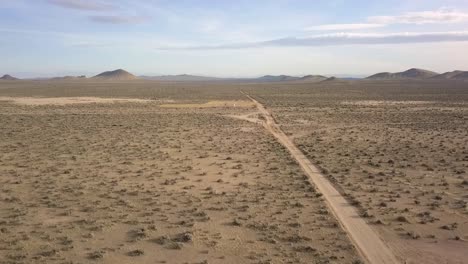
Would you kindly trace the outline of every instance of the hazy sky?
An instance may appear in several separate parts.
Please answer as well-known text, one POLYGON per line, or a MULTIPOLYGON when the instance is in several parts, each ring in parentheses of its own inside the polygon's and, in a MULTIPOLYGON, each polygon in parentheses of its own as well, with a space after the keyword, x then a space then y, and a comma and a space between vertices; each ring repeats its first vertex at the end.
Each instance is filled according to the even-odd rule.
POLYGON ((292 75, 323 74, 365 75, 381 71, 398 71, 413 67, 424 68, 441 72, 457 69, 468 70, 468 0, 382 0, 378 1, 346 0, 152 0, 0 0, 0 48, 2 55, 0 63, 0 74, 9 73, 24 77, 81 74, 91 75, 107 70, 122 68, 136 74, 179 74, 184 73, 217 76, 256 76, 268 74, 288 74, 292 75))

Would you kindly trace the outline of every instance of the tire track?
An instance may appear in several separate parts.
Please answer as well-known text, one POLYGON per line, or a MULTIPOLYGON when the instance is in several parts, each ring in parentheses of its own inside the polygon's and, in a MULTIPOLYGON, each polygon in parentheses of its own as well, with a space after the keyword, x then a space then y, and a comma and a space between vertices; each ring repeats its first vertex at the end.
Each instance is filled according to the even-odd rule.
POLYGON ((328 206, 343 228, 348 234, 351 240, 363 258, 367 263, 378 264, 391 264, 400 263, 390 249, 378 235, 375 230, 362 219, 357 210, 344 198, 327 178, 323 175, 320 172, 294 144, 288 136, 283 132, 270 113, 263 105, 249 95, 241 92, 255 103, 258 109, 265 119, 263 125, 281 144, 287 148, 290 153, 297 161, 312 182, 322 194, 328 206))

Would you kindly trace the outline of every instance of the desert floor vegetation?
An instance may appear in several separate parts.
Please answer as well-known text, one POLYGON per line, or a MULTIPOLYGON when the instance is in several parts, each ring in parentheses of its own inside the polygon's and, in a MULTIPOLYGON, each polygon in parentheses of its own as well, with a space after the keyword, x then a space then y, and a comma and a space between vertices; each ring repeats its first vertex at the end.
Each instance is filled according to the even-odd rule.
MULTIPOLYGON (((145 94, 134 96, 152 101, 102 101, 74 104, 18 104, 11 100, 1 100, 0 161, 0 263, 329 263, 349 263, 361 261, 357 252, 326 206, 319 194, 284 148, 259 125, 234 118, 228 115, 244 115, 256 110, 250 106, 218 105, 214 107, 159 107, 168 100, 186 103, 205 103, 227 94, 227 100, 245 100, 239 92, 220 91, 221 95, 205 97, 194 89, 188 93, 188 98, 171 98, 171 92, 164 96, 148 98, 145 94)), ((2 89, 2 96, 14 97, 16 93, 22 93, 21 97, 27 97, 26 88, 2 89)), ((42 98, 60 97, 61 93, 51 94, 47 91, 30 89, 36 98, 43 91, 42 98)), ((84 96, 112 97, 98 89, 91 94, 83 92, 84 96)), ((114 98, 129 97, 125 90, 121 95, 117 87, 114 98)), ((217 93, 213 86, 210 92, 217 93)))
POLYGON ((460 82, 386 81, 379 82, 364 81, 335 85, 298 86, 251 89, 251 93, 269 107, 275 118, 289 136, 293 138, 295 143, 349 199, 361 212, 363 217, 378 230, 396 253, 411 263, 465 263, 468 250, 468 194, 467 190, 468 152, 468 83, 460 82))
POLYGON ((116 82, 4 81, 0 88, 0 263, 360 263, 364 262, 348 237, 329 210, 321 195, 288 152, 261 124, 263 120, 257 109, 240 91, 245 91, 266 106, 283 130, 315 165, 333 182, 388 244, 403 263, 465 263, 468 250, 468 83, 452 81, 410 81, 403 83, 392 81, 258 84, 240 83, 169 83, 150 81, 116 82))

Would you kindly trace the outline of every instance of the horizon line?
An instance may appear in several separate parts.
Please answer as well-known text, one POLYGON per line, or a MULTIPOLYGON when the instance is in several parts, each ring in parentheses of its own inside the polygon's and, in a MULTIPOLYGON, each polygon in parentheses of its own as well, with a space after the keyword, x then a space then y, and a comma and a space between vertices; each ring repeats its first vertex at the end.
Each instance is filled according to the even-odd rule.
MULTIPOLYGON (((331 74, 311 73, 292 74, 284 73, 279 73, 277 74, 273 73, 253 75, 246 75, 242 76, 236 75, 214 75, 206 74, 188 73, 166 74, 132 73, 134 72, 120 68, 113 70, 108 70, 97 73, 77 73, 80 71, 72 71, 53 73, 43 73, 21 72, 6 72, 0 75, 0 76, 9 75, 17 78, 26 79, 45 79, 65 77, 75 77, 84 76, 87 78, 91 78, 102 73, 109 71, 123 70, 137 77, 169 77, 182 76, 186 75, 189 76, 224 79, 251 79, 269 76, 278 76, 303 77, 309 75, 321 75, 326 77, 349 78, 364 78, 380 73, 391 73, 402 72, 413 69, 424 70, 428 69, 413 67, 399 71, 383 71, 371 73, 358 73, 354 74, 338 73, 331 74)), ((465 70, 454 69, 440 72, 436 71, 428 70, 439 74, 456 71, 463 71, 465 70)))

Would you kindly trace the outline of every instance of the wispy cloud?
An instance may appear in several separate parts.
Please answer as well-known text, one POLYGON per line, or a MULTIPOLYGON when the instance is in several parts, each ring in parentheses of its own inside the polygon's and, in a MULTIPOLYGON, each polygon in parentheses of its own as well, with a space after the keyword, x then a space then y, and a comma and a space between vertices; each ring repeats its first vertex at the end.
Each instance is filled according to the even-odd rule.
POLYGON ((74 36, 74 34, 70 33, 52 31, 38 30, 19 29, 9 28, 0 28, 0 32, 7 33, 15 34, 30 35, 39 35, 43 36, 60 37, 67 37, 74 36))
POLYGON ((113 45, 114 44, 100 42, 88 41, 76 41, 78 42, 73 42, 69 44, 69 46, 74 47, 84 48, 97 47, 112 47, 113 45))
POLYGON ((89 19, 94 22, 98 23, 115 24, 135 24, 144 22, 148 19, 147 17, 139 16, 131 16, 111 15, 97 15, 95 16, 89 16, 89 19))
POLYGON ((376 34, 348 33, 341 33, 317 35, 305 38, 286 38, 269 40, 260 42, 240 43, 206 46, 171 46, 159 47, 156 49, 165 50, 208 50, 231 49, 261 48, 266 47, 296 47, 319 46, 354 45, 368 45, 391 44, 423 43, 440 42, 451 42, 468 41, 468 31, 462 31, 460 32, 432 32, 400 33, 376 34))
POLYGON ((350 23, 352 24, 328 24, 316 26, 308 27, 304 29, 307 31, 332 31, 351 30, 357 30, 364 29, 377 28, 386 26, 385 24, 371 23, 360 23, 356 24, 350 23))
POLYGON ((441 24, 456 23, 468 21, 468 13, 445 8, 441 8, 441 9, 430 11, 410 12, 399 15, 387 16, 372 16, 367 18, 365 23, 330 24, 321 25, 308 27, 303 30, 307 31, 331 31, 354 30, 370 29, 384 27, 393 24, 415 24, 419 25, 424 24, 441 24))
POLYGON ((54 5, 64 8, 83 10, 94 11, 100 11, 111 10, 115 8, 113 5, 98 1, 78 0, 48 0, 48 2, 54 5))
POLYGON ((104 1, 100 0, 95 1, 87 0, 46 0, 50 3, 57 6, 65 8, 87 11, 104 11, 99 15, 94 15, 88 16, 89 20, 97 23, 112 24, 135 24, 144 22, 149 18, 142 16, 134 16, 119 14, 119 12, 114 12, 115 10, 122 9, 121 6, 112 5, 104 1))
POLYGON ((401 15, 391 16, 373 16, 368 18, 369 23, 388 24, 417 24, 450 23, 454 23, 468 21, 468 13, 449 9, 443 8, 438 10, 432 11, 410 12, 401 15))

